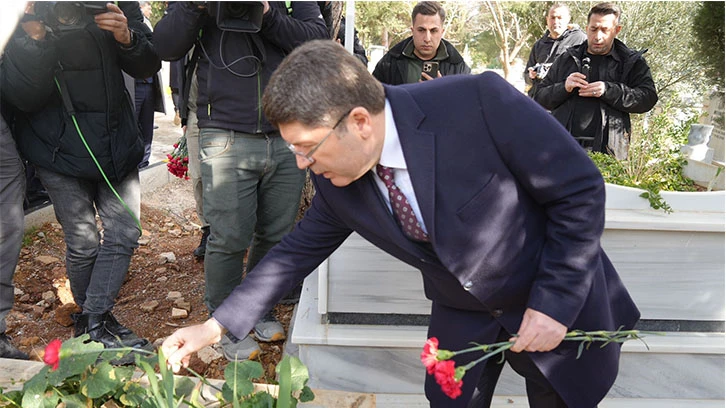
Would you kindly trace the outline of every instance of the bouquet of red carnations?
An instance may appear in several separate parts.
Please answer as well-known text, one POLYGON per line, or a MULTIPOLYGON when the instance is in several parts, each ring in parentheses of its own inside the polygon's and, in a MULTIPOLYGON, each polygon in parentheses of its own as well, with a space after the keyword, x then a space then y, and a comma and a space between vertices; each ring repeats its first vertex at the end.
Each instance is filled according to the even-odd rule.
MULTIPOLYGON (((455 351, 439 349, 439 341, 435 336, 427 340, 421 354, 421 360, 426 368, 429 375, 433 375, 436 381, 441 387, 443 392, 452 399, 456 399, 462 392, 463 378, 467 370, 480 363, 496 355, 501 357, 500 363, 503 363, 503 353, 514 345, 514 341, 508 341, 486 345, 474 344, 471 348, 455 351), (480 352, 485 354, 481 357, 465 365, 457 367, 451 358, 457 355, 471 352, 480 352)), ((629 340, 640 340, 647 346, 642 338, 642 334, 662 334, 662 333, 633 330, 620 330, 614 331, 588 331, 574 330, 567 333, 562 341, 580 341, 576 359, 595 342, 601 342, 603 348, 611 343, 623 343, 629 340)))
POLYGON ((178 177, 187 180, 189 179, 188 172, 188 163, 189 161, 186 137, 183 135, 178 142, 173 145, 174 149, 171 154, 167 154, 167 158, 166 160, 169 172, 178 177))

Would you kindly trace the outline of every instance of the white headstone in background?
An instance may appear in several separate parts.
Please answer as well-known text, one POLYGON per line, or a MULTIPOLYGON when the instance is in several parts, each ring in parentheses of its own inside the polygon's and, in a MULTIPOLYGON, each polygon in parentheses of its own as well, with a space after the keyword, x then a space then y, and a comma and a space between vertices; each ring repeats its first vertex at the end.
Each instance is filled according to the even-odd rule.
POLYGON ((704 108, 707 114, 699 122, 703 124, 713 125, 714 126, 708 146, 714 149, 714 153, 713 160, 723 163, 725 161, 724 156, 724 150, 725 146, 724 139, 724 103, 723 94, 715 93, 706 101, 704 108))

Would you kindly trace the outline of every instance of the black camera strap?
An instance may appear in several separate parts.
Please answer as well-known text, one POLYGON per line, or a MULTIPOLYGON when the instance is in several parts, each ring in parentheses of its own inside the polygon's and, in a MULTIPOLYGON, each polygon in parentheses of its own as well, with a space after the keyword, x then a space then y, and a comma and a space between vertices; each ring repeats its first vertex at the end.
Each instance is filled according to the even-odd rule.
POLYGON ((71 116, 75 116, 75 111, 72 103, 65 78, 64 73, 62 66, 60 62, 58 62, 58 66, 55 71, 54 74, 56 82, 66 113, 71 116))

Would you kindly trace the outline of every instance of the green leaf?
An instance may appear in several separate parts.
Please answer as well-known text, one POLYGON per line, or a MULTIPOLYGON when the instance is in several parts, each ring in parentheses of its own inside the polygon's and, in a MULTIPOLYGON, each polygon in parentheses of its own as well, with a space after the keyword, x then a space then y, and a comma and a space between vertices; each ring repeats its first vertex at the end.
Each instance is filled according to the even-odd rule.
POLYGON ((134 371, 133 367, 117 367, 113 366, 107 362, 102 362, 91 369, 89 375, 83 380, 81 380, 81 391, 90 398, 95 399, 108 394, 113 395, 119 389, 123 387, 124 383, 132 377, 134 371))
POLYGON ((266 392, 262 391, 257 393, 256 393, 249 398, 241 402, 238 406, 240 408, 269 408, 282 407, 279 404, 275 405, 275 400, 273 396, 266 392))
POLYGON ((69 377, 83 373, 90 366, 94 365, 104 347, 100 342, 89 341, 90 337, 87 333, 84 335, 66 340, 62 344, 60 351, 60 363, 58 369, 49 373, 48 378, 49 382, 53 384, 59 384, 69 377))
POLYGON ((585 342, 581 342, 578 347, 576 358, 577 359, 579 359, 581 356, 585 346, 585 342))
POLYGON ((11 403, 15 405, 6 405, 9 407, 15 407, 13 406, 21 407, 21 402, 24 394, 20 391, 16 390, 5 393, 0 393, 0 406, 6 406, 2 404, 8 403, 9 404, 11 403))
POLYGON ((225 369, 224 373, 225 383, 225 387, 223 387, 223 397, 228 401, 233 401, 250 394, 254 391, 254 386, 251 380, 262 376, 264 372, 261 363, 254 361, 246 360, 244 361, 238 361, 230 362, 225 369))
POLYGON ((117 398, 120 402, 126 406, 135 407, 141 406, 141 405, 148 397, 148 390, 144 387, 135 382, 127 382, 122 390, 126 391, 117 398))
POLYGON ((182 397, 189 398, 195 390, 196 385, 194 381, 188 377, 174 377, 174 383, 175 395, 179 397, 184 396, 182 397))
POLYGON ((287 408, 295 406, 292 401, 292 377, 290 359, 289 355, 285 355, 281 361, 277 364, 276 369, 279 379, 278 403, 277 404, 278 408, 287 408))
POLYGON ((54 392, 47 396, 45 394, 47 389, 50 385, 47 378, 47 374, 51 371, 49 366, 44 366, 40 372, 24 383, 22 391, 24 395, 21 402, 21 406, 25 408, 41 408, 45 406, 44 402, 47 398, 51 403, 54 402, 56 406, 59 400, 59 396, 54 392))
POLYGON ((86 408, 88 403, 88 399, 79 394, 71 394, 73 395, 68 395, 61 397, 61 401, 65 404, 65 408, 86 408))
MULTIPOLYGON (((291 391, 299 391, 303 389, 309 379, 309 373, 307 367, 303 364, 299 358, 287 355, 283 356, 283 360, 289 360, 289 364, 291 372, 291 391)), ((276 373, 280 373, 280 366, 279 363, 276 367, 276 373)))
POLYGON ((306 385, 307 386, 304 386, 299 396, 299 400, 304 403, 309 402, 314 400, 315 396, 311 388, 306 385))

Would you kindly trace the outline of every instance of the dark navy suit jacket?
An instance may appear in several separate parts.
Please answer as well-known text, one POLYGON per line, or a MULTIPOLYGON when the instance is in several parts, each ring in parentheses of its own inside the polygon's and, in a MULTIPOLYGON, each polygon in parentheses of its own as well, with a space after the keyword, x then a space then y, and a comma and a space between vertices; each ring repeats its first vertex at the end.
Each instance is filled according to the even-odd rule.
MULTIPOLYGON (((303 220, 266 256, 214 314, 215 318, 239 338, 247 334, 259 317, 331 254, 353 231, 390 254, 422 271, 427 297, 446 303, 463 295, 475 297, 485 310, 491 310, 503 328, 516 334, 527 306, 544 313, 574 330, 633 328, 640 314, 599 243, 604 226, 605 187, 599 171, 566 130, 543 109, 492 72, 474 76, 451 76, 424 83, 384 88, 392 109, 412 184, 436 255, 434 259, 405 237, 382 202, 370 172, 347 187, 335 187, 325 178, 315 176, 316 195, 303 220)), ((617 375, 620 346, 614 344, 601 349, 596 344, 576 360, 577 345, 566 341, 556 351, 529 354, 569 406, 593 406, 608 392, 617 375)))

